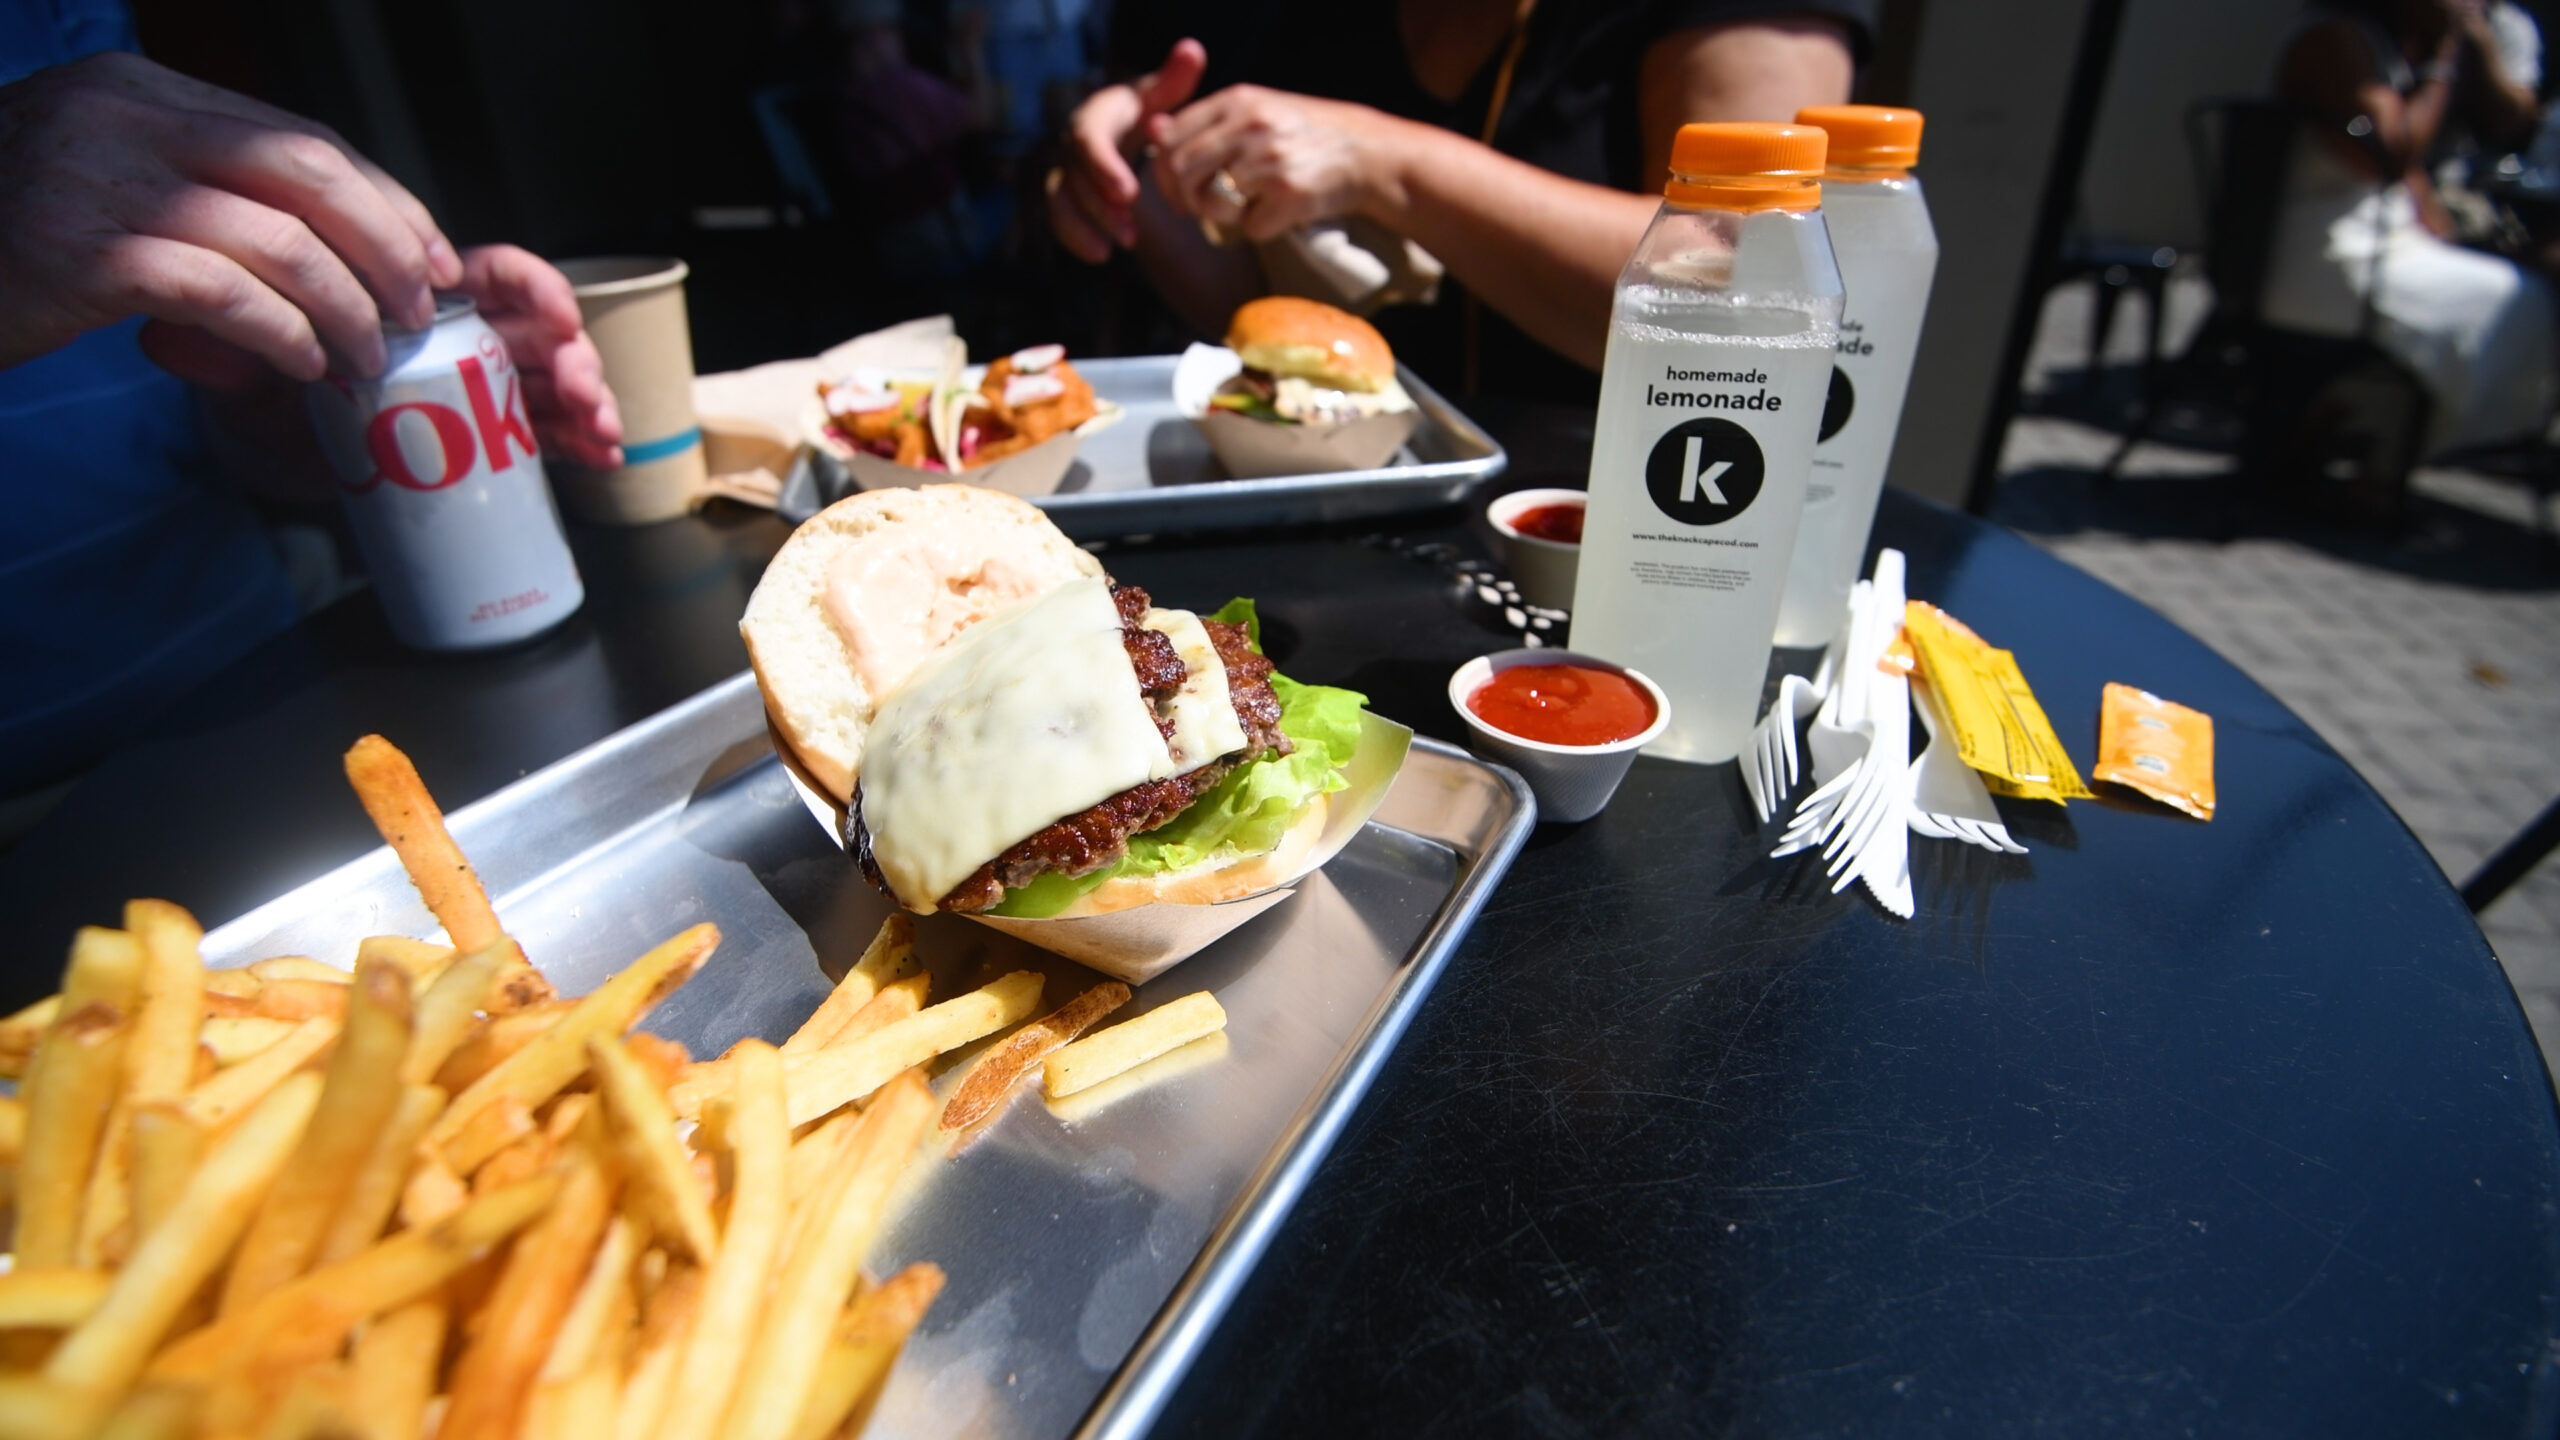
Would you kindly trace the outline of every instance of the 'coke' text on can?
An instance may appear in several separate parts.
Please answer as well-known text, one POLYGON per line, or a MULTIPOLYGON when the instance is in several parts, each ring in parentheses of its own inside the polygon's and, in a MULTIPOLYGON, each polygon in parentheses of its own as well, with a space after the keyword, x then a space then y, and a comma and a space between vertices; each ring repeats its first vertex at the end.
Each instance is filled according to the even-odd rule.
POLYGON ((424 650, 470 650, 506 644, 545 631, 573 614, 583 602, 583 588, 565 540, 526 408, 521 379, 500 338, 467 299, 440 296, 435 324, 422 332, 386 331, 389 364, 379 380, 328 378, 307 387, 307 404, 392 630, 406 644, 424 650))

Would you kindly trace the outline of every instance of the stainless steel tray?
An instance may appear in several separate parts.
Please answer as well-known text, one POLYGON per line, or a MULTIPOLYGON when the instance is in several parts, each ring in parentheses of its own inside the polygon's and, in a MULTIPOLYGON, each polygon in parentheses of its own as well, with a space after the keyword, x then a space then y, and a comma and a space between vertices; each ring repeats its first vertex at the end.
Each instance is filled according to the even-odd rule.
MULTIPOLYGON (((1375 820, 1295 897, 1141 989, 1132 1011, 1201 988, 1214 990, 1231 1016, 1224 1053, 1057 1112, 1030 1094, 955 1158, 921 1160, 870 1258, 876 1270, 931 1259, 949 1283, 906 1352, 868 1432, 872 1437, 1133 1437, 1145 1431, 1334 1140, 1533 824, 1534 803, 1516 774, 1420 739, 1375 820)), ((680 927, 710 919, 724 936, 714 960, 647 1022, 706 1056, 748 1034, 784 1039, 860 951, 887 911, 803 808, 770 750, 758 691, 743 674, 454 813, 450 821, 512 932, 566 993, 581 993, 680 927)), ((295 952, 344 963, 364 934, 437 932, 388 849, 369 854, 214 930, 204 948, 218 965, 295 952)), ((938 916, 919 925, 919 947, 943 996, 1018 967, 1046 971, 1054 1004, 1097 977, 963 919, 938 916)))
MULTIPOLYGON (((1059 492, 1035 500, 1066 533, 1080 539, 1360 519, 1458 503, 1477 482, 1502 472, 1508 460, 1501 445, 1409 369, 1399 366, 1400 378, 1422 413, 1409 442, 1387 466, 1369 470, 1248 480, 1228 479, 1193 422, 1174 407, 1171 384, 1177 356, 1077 360, 1076 367, 1100 395, 1124 407, 1122 420, 1086 438, 1059 492)), ((842 496, 804 462, 787 481, 778 509, 795 523, 842 496)))

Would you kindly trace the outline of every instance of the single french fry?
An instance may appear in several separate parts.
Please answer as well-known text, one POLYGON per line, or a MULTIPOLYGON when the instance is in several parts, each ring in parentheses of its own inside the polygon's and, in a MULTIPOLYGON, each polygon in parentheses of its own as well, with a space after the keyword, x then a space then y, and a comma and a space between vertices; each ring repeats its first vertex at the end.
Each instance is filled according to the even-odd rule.
POLYGON ((62 1267, 23 1267, 0 1274, 0 1329, 23 1328, 68 1329, 84 1320, 102 1304, 113 1277, 103 1271, 62 1267))
POLYGON ((478 1012, 486 1002, 501 968, 510 961, 512 942, 484 947, 457 956, 418 997, 415 1009, 412 1048, 402 1067, 402 1079, 408 1084, 424 1084, 432 1080, 478 1022, 478 1012))
POLYGON ((97 1430, 114 1397, 78 1387, 68 1386, 39 1374, 0 1374, 0 1434, 19 1440, 84 1440, 97 1430))
POLYGON ((570 1379, 543 1383, 538 1387, 521 1434, 524 1440, 590 1440, 609 1435, 615 1426, 621 1379, 618 1365, 601 1361, 570 1379))
POLYGON ((256 1016, 299 1021, 316 1017, 336 1019, 344 1014, 349 998, 349 987, 345 982, 293 978, 263 981, 257 995, 252 998, 250 1013, 256 1016))
MULTIPOLYGON (((287 980, 309 980, 332 984, 345 985, 352 983, 353 973, 307 956, 289 955, 269 958, 251 963, 246 968, 265 985, 287 980)), ((133 923, 128 911, 128 927, 133 923)))
POLYGON ((192 1119, 181 1101, 163 1101, 148 1103, 136 1109, 130 1129, 133 1231, 136 1242, 151 1232, 176 1206, 192 1173, 202 1160, 208 1137, 206 1130, 192 1119))
POLYGON ((212 1052, 217 1065, 226 1067, 237 1064, 262 1052, 293 1031, 298 1022, 262 1016, 211 1017, 201 1021, 200 1043, 212 1052))
POLYGON ((1182 1045, 1225 1029, 1226 1015, 1209 991, 1201 991, 1180 997, 1152 1011, 1061 1048, 1044 1062, 1044 1088, 1049 1099, 1061 1098, 1105 1081, 1182 1045))
POLYGON ((671 1086, 692 1060, 683 1043, 646 1031, 635 1030, 623 1036, 623 1049, 649 1076, 662 1092, 671 1086))
MULTIPOLYGON (((511 1100, 484 1113, 484 1118, 503 1116, 508 1127, 517 1130, 516 1138, 505 1144, 471 1173, 471 1181, 474 1194, 513 1183, 547 1169, 559 1151, 559 1143, 511 1100)), ((498 1124, 493 1120, 481 1130, 494 1132, 498 1124)))
POLYGON ((469 1187, 432 1151, 422 1153, 402 1192, 398 1215, 402 1224, 412 1230, 431 1225, 463 1209, 471 1199, 469 1187))
POLYGON ((139 938, 146 956, 132 1042, 126 1058, 126 1100, 135 1105, 178 1098, 190 1086, 207 979, 200 954, 202 929, 184 909, 166 901, 136 900, 127 904, 124 917, 129 930, 139 938))
POLYGON ((708 1263, 717 1250, 716 1234, 707 1203, 677 1139, 675 1118, 663 1095, 612 1035, 598 1035, 589 1040, 589 1053, 608 1118, 608 1131, 640 1210, 660 1236, 697 1262, 708 1263))
POLYGON ((911 1070, 892 1081, 860 1118, 852 1144, 813 1203, 826 1218, 782 1269, 771 1303, 766 1308, 723 1435, 726 1440, 791 1440, 820 1366, 835 1319, 851 1295, 893 1187, 933 1116, 933 1099, 920 1073, 911 1070))
POLYGON ((414 991, 423 991, 462 953, 451 946, 399 935, 366 936, 358 942, 353 968, 360 969, 367 960, 381 960, 395 965, 409 976, 414 991))
POLYGON ((256 976, 244 968, 225 968, 207 971, 205 984, 209 1014, 221 1013, 212 1008, 218 998, 245 1000, 253 999, 260 987, 260 982, 256 976))
POLYGON ((17 1172, 16 1219, 12 1251, 19 1265, 62 1266, 72 1264, 80 1229, 80 1212, 96 1157, 100 1136, 119 1086, 121 1057, 129 1029, 121 1011, 106 1003, 85 1003, 62 1016, 40 1046, 26 1084, 29 1107, 25 1144, 17 1172))
POLYGON ((44 1033, 58 1016, 62 1006, 62 996, 55 994, 44 998, 0 1020, 0 1077, 17 1078, 23 1075, 44 1033))
POLYGON ((735 1180, 719 1249, 707 1271, 703 1294, 657 1428, 659 1440, 691 1440, 716 1435, 740 1377, 777 1256, 785 1219, 789 1136, 781 1058, 774 1048, 757 1041, 742 1048, 736 1058, 736 1079, 728 1128, 735 1180))
POLYGON ((308 1272, 235 1315, 223 1317, 170 1344, 149 1361, 152 1376, 175 1381, 205 1380, 240 1366, 252 1355, 271 1365, 334 1357, 354 1327, 369 1318, 429 1295, 467 1265, 544 1215, 563 1191, 563 1177, 546 1175, 479 1199, 440 1221, 394 1235, 346 1260, 308 1272))
POLYGON ((794 1440, 823 1440, 848 1430, 848 1420, 854 1420, 853 1433, 859 1433, 859 1414, 875 1398, 905 1341, 943 1289, 945 1278, 939 1267, 923 1262, 910 1265, 855 1301, 834 1326, 802 1412, 792 1433, 794 1440))
POLYGON ((328 1264, 356 1253, 377 1241, 398 1204, 420 1136, 445 1104, 444 1092, 430 1085, 406 1085, 357 1174, 350 1180, 316 1252, 315 1263, 328 1264))
POLYGON ((526 959, 522 951, 511 938, 502 938, 507 957, 486 1008, 493 1015, 503 1015, 532 1006, 548 1003, 560 998, 548 979, 526 959))
POLYGON ((916 972, 888 983, 838 1029, 822 1049, 845 1045, 918 1013, 924 1008, 929 995, 930 975, 916 972))
POLYGON ((422 1416, 435 1390, 447 1325, 447 1310, 442 1297, 432 1294, 389 1310, 367 1324, 354 1343, 350 1373, 350 1409, 366 1440, 419 1440, 422 1416))
POLYGON ((537 1378, 543 1384, 567 1384, 604 1363, 616 1367, 615 1394, 618 1390, 618 1356, 609 1349, 612 1343, 635 1319, 631 1277, 647 1234, 646 1227, 625 1215, 612 1218, 585 1276, 559 1324, 548 1355, 543 1359, 537 1378))
POLYGON ((103 1391, 119 1391, 131 1384, 188 1301, 214 1272, 248 1223, 259 1198, 287 1158, 317 1103, 322 1082, 318 1076, 296 1076, 279 1083, 197 1167, 170 1216, 141 1240, 98 1311, 69 1334, 47 1362, 45 1374, 56 1381, 103 1391))
POLYGON ((826 998, 780 1048, 785 1055, 803 1053, 821 1047, 886 984, 915 972, 918 963, 913 954, 914 926, 912 917, 903 911, 893 911, 863 953, 826 998))
POLYGON ((24 1102, 16 1096, 0 1096, 0 1210, 6 1210, 13 1206, 18 1168, 23 1151, 27 1114, 24 1102))
POLYGON ((247 1060, 218 1072, 189 1091, 183 1103, 190 1118, 209 1132, 219 1131, 229 1120, 257 1103, 282 1081, 316 1058, 336 1040, 340 1026, 334 1019, 314 1018, 300 1022, 283 1038, 247 1060))
MULTIPOLYGON (((455 1142, 482 1111, 506 1098, 534 1108, 562 1090, 587 1069, 586 1039, 597 1034, 618 1035, 632 1026, 660 999, 690 978, 717 945, 718 930, 702 923, 659 945, 576 1003, 573 1009, 540 1037, 499 1064, 457 1097, 428 1132, 427 1143, 443 1150, 457 1169, 466 1173, 490 1152, 473 1148, 457 1149, 455 1142)), ((487 1143, 487 1136, 474 1136, 473 1147, 487 1143)))
POLYGON ((614 1186, 604 1166, 588 1155, 572 1163, 553 1208, 512 1247, 496 1287, 481 1314, 482 1329, 468 1341, 453 1373, 442 1431, 460 1436, 507 1435, 517 1427, 530 1392, 595 1256, 611 1218, 614 1186))
POLYGON ((147 957, 140 938, 127 931, 83 925, 75 934, 61 992, 61 1013, 68 1014, 92 1004, 104 1004, 129 1017, 138 1008, 147 957))
MULTIPOLYGON (((832 1173, 859 1117, 859 1112, 842 1109, 794 1141, 788 1161, 790 1209, 798 1226, 814 1214, 813 1199, 821 1185, 832 1173)), ((796 1253, 796 1241, 784 1253, 796 1253)))
POLYGON ((680 1265, 672 1269, 647 1303, 637 1349, 616 1408, 614 1440, 650 1440, 662 1413, 664 1402, 684 1353, 685 1341, 698 1310, 705 1272, 696 1266, 680 1265))
POLYGON ((551 1001, 496 1016, 470 1029, 431 1078, 439 1087, 456 1096, 512 1055, 524 1049, 567 1016, 574 1008, 574 1001, 551 1001))
POLYGON ((900 1073, 1020 1020, 1037 1007, 1043 982, 1038 972, 1016 971, 980 989, 937 1004, 860 1039, 791 1058, 787 1064, 790 1120, 795 1126, 824 1115, 842 1105, 868 1096, 900 1073))
POLYGON ((146 1385, 127 1395, 95 1433, 91 1440, 189 1440, 197 1433, 196 1420, 203 1397, 191 1387, 146 1385))
POLYGON ((134 1017, 142 999, 148 956, 141 937, 127 931, 84 926, 76 935, 65 974, 60 1015, 68 1018, 94 1012, 75 1042, 59 1017, 30 1064, 30 1094, 52 1086, 77 1086, 79 1113, 56 1106, 39 1131, 34 1173, 22 1175, 19 1256, 24 1263, 97 1265, 103 1260, 104 1236, 121 1223, 125 1168, 121 1118, 134 1017), (94 1014, 111 1014, 124 1024, 112 1038, 98 1029, 94 1014), (45 1051, 65 1048, 64 1056, 49 1068, 45 1051), (66 1196, 57 1187, 66 1182, 79 1187, 66 1196), (36 1223, 32 1232, 23 1228, 30 1212, 36 1223), (69 1223, 68 1234, 57 1234, 55 1225, 69 1223), (31 1255, 24 1248, 30 1238, 38 1249, 31 1255), (91 1071, 99 1063, 107 1067, 103 1075, 91 1071))
POLYGON ((290 1162, 268 1191, 229 1268, 217 1312, 232 1315, 308 1268, 350 1185, 367 1160, 400 1099, 399 1069, 412 1041, 412 1001, 406 973, 386 962, 375 962, 354 979, 345 1024, 326 1071, 321 1100, 290 1162))
POLYGON ((1090 988, 1057 1010, 1023 1027, 978 1060, 945 1107, 939 1123, 943 1130, 958 1130, 978 1122, 997 1110, 1019 1082, 1050 1055, 1128 1001, 1132 992, 1122 982, 1110 981, 1090 988))
POLYGON ((502 931, 484 889, 445 825, 443 815, 408 757, 380 735, 365 735, 345 755, 345 772, 361 803, 408 874, 429 909, 458 950, 475 950, 496 940, 502 931))

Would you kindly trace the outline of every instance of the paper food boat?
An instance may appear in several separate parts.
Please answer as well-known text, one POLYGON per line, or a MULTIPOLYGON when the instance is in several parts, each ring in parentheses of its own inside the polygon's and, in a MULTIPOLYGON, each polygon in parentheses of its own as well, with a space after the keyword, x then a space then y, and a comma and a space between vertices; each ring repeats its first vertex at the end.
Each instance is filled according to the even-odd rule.
POLYGON ((1419 422, 1419 408, 1371 416, 1340 425, 1280 424, 1214 408, 1209 403, 1218 388, 1244 368, 1238 355, 1225 347, 1192 344, 1179 359, 1172 382, 1175 405, 1198 425, 1223 467, 1236 479, 1250 479, 1375 469, 1387 464, 1410 437, 1419 422))
MULTIPOLYGON (((1325 827, 1300 869, 1270 888, 1213 905, 1155 903, 1097 915, 1042 919, 973 915, 966 917, 1135 986, 1145 983, 1292 896, 1298 883, 1328 862, 1356 836, 1388 794, 1405 758, 1414 733, 1407 727, 1363 711, 1361 743, 1341 773, 1349 784, 1329 796, 1325 827)), ((768 716, 771 744, 805 807, 841 849, 846 848, 847 810, 816 783, 768 716)))
MULTIPOLYGON (((835 499, 856 490, 918 487, 929 484, 968 483, 1029 499, 1055 493, 1066 478, 1083 437, 1117 422, 1124 412, 1116 403, 1097 399, 1097 413, 1083 424, 990 464, 957 472, 906 465, 859 449, 831 430, 823 401, 813 392, 802 407, 799 429, 817 468, 822 492, 835 499)), ((930 385, 934 448, 943 454, 956 449, 951 432, 960 422, 960 409, 946 403, 958 393, 974 393, 986 367, 965 365, 965 347, 955 336, 947 342, 946 363, 939 372, 904 370, 885 372, 889 381, 930 385)))

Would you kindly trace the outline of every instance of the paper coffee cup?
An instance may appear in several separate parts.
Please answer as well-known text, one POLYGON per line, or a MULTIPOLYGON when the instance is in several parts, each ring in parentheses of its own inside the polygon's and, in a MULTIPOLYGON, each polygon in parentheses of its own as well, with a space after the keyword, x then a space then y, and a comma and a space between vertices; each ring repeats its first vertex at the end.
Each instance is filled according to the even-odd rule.
POLYGON ((682 260, 662 257, 601 257, 560 262, 559 267, 572 283, 586 328, 598 350, 623 423, 625 464, 607 472, 562 464, 554 469, 563 506, 576 518, 595 524, 647 525, 685 514, 703 498, 708 474, 702 438, 692 405, 693 362, 683 284, 690 270, 682 260))

